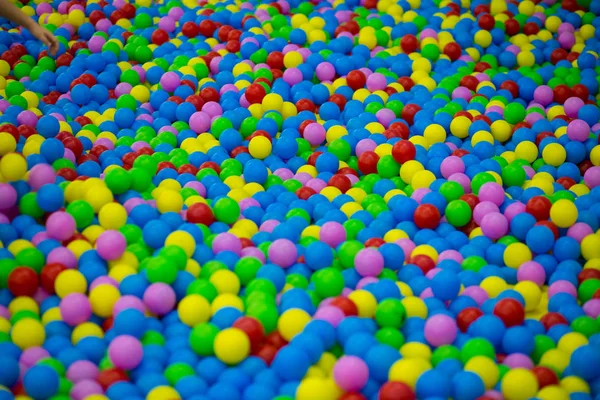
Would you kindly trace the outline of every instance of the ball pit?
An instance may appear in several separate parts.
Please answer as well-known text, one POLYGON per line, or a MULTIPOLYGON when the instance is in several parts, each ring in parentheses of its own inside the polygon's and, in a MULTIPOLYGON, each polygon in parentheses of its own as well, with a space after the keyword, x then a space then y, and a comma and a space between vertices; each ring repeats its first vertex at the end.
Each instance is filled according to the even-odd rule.
POLYGON ((40 1, 15 1, 24 14, 46 27, 60 42, 55 57, 29 32, 0 18, 0 399, 37 400, 411 400, 526 400, 600 400, 600 2, 593 0, 333 0, 329 1, 137 0, 40 1))

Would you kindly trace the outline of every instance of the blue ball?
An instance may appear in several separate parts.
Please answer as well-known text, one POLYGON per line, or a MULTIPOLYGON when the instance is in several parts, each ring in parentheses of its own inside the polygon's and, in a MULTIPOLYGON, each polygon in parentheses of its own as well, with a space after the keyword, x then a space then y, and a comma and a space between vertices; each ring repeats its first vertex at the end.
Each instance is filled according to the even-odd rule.
POLYGON ((570 367, 575 374, 588 381, 594 380, 600 376, 600 370, 597 368, 591 367, 600 365, 600 349, 598 346, 586 345, 575 350, 571 356, 570 367))
POLYGON ((435 275, 431 281, 431 288, 435 297, 439 299, 444 301, 453 300, 457 297, 460 290, 461 283, 456 273, 452 272, 453 271, 442 270, 435 275))
POLYGON ((272 364, 272 368, 276 371, 280 378, 285 381, 299 381, 303 378, 311 364, 308 356, 303 349, 288 345, 280 350, 275 357, 272 364))
POLYGON ((43 141, 40 148, 40 154, 49 162, 47 163, 52 163, 58 159, 62 158, 64 156, 65 148, 63 144, 60 140, 54 138, 50 138, 43 141))
POLYGON ((434 397, 449 398, 451 394, 451 383, 450 378, 440 371, 433 369, 425 372, 418 378, 415 389, 417 397, 420 399, 424 399, 434 397))
POLYGON ((14 358, 8 355, 2 355, 0 358, 0 385, 11 388, 17 381, 19 377, 19 365, 17 359, 14 358))
POLYGON ((526 243, 529 248, 535 253, 541 254, 549 251, 552 247, 554 243, 554 233, 550 229, 545 226, 535 226, 529 230, 526 235, 526 243))
POLYGON ((332 265, 333 261, 333 252, 330 246, 323 242, 317 241, 309 244, 306 249, 305 258, 306 265, 313 270, 318 270, 332 265))
POLYGON ((147 321, 145 315, 136 309, 125 309, 116 316, 114 320, 113 328, 118 335, 130 335, 139 338, 143 336, 147 328, 147 321))
POLYGON ((62 189, 58 185, 54 184, 45 184, 38 190, 37 195, 37 201, 38 205, 43 211, 48 212, 52 212, 57 211, 63 206, 64 202, 64 193, 62 189))
POLYGON ((23 383, 25 390, 29 396, 35 399, 47 399, 57 394, 59 389, 60 381, 58 373, 51 367, 44 365, 35 365, 26 372, 23 379, 23 383))
POLYGON ((483 395, 486 389, 482 379, 476 373, 469 371, 461 371, 452 377, 452 398, 455 400, 470 400, 475 399, 483 395))

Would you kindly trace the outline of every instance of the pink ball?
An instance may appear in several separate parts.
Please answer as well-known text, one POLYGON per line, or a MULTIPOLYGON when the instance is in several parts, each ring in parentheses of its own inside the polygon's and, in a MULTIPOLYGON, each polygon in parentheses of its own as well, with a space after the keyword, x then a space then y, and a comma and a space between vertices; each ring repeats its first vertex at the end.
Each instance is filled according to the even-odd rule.
POLYGON ((593 166, 586 171, 584 175, 584 181, 587 186, 591 189, 600 186, 600 166, 593 166))
POLYGON ((574 285, 570 282, 565 280, 558 280, 551 284, 548 289, 548 293, 549 299, 556 294, 561 293, 566 293, 572 295, 573 297, 577 297, 577 290, 574 285))
POLYGON ((481 225, 481 222, 485 216, 491 213, 499 213, 499 209, 497 205, 489 201, 482 201, 476 205, 473 210, 473 218, 475 222, 479 225, 481 225))
POLYGON ((86 360, 80 360, 73 362, 69 367, 66 372, 66 377, 71 381, 75 383, 79 381, 88 379, 95 380, 99 373, 99 369, 95 364, 90 361, 86 360))
POLYGON ((62 299, 59 305, 61 316, 64 322, 71 326, 75 326, 87 321, 91 317, 92 313, 91 305, 88 298, 84 294, 78 293, 71 293, 62 299))
POLYGON ((488 182, 481 186, 478 195, 479 199, 481 202, 485 201, 489 201, 493 203, 499 207, 504 201, 505 197, 505 193, 503 187, 497 183, 493 182, 488 182))
POLYGON ((73 253, 68 248, 62 247, 58 247, 49 252, 46 261, 47 264, 54 263, 59 263, 69 268, 76 268, 77 264, 77 259, 73 253))
POLYGON ((115 367, 127 370, 137 367, 141 361, 143 356, 143 348, 141 342, 135 337, 128 335, 121 335, 113 339, 108 348, 108 357, 115 367))
POLYGON ((355 255, 354 263, 356 271, 360 276, 365 277, 375 277, 379 275, 383 269, 384 265, 384 259, 380 252, 374 248, 363 248, 355 255))
POLYGON ((564 106, 565 113, 568 117, 572 118, 576 118, 578 116, 578 112, 581 107, 585 105, 584 101, 582 100, 578 97, 571 97, 565 101, 564 106))
POLYGON ((163 315, 172 310, 176 302, 176 296, 174 290, 168 285, 164 283, 154 283, 145 290, 143 297, 144 302, 149 311, 156 315, 163 315))
POLYGON ((46 230, 50 237, 58 240, 63 241, 71 238, 76 231, 76 224, 74 219, 69 213, 58 211, 51 214, 48 218, 46 222, 46 230))
POLYGON ((546 273, 542 265, 535 261, 528 261, 523 264, 518 268, 517 273, 517 279, 519 282, 524 281, 530 281, 535 283, 540 286, 544 284, 546 276, 546 273))
POLYGON ((342 356, 336 363, 333 370, 333 376, 336 383, 342 390, 349 392, 356 392, 361 390, 367 383, 369 376, 369 369, 366 363, 360 358, 356 356, 342 356))
POLYGON ((121 312, 127 309, 135 309, 143 313, 146 313, 146 308, 142 300, 135 296, 131 295, 125 295, 118 299, 113 307, 113 316, 115 317, 121 312))
POLYGON ((367 83, 366 81, 367 89, 370 91, 382 90, 386 88, 387 86, 387 80, 385 76, 379 73, 373 73, 367 77, 367 83))
POLYGON ((321 62, 316 68, 316 75, 319 80, 324 81, 331 81, 335 76, 336 75, 334 66, 331 63, 327 62, 321 62))
POLYGON ((470 297, 476 301, 479 306, 481 306, 489 297, 487 293, 484 289, 479 286, 470 286, 466 288, 465 288, 461 295, 467 296, 470 297))
POLYGON ((160 84, 165 91, 169 92, 173 92, 178 87, 179 87, 181 81, 180 80, 179 75, 172 71, 171 71, 164 73, 160 80, 160 84))
POLYGON ((304 137, 310 144, 314 146, 319 145, 325 140, 326 132, 325 128, 321 125, 315 122, 308 124, 304 130, 304 137))
POLYGON ((13 186, 7 183, 0 183, 0 210, 4 210, 8 209, 12 207, 16 204, 18 197, 17 191, 15 190, 13 186))
POLYGON ((120 231, 112 230, 107 230, 98 237, 96 241, 96 245, 97 251, 99 256, 105 260, 115 260, 122 256, 126 249, 127 244, 126 240, 124 236, 120 231))
POLYGON ((452 175, 456 173, 464 173, 465 169, 465 165, 461 158, 454 156, 449 156, 442 161, 440 168, 443 177, 447 179, 452 175))
POLYGON ((291 241, 287 239, 277 239, 271 243, 268 249, 268 255, 269 261, 284 268, 287 268, 291 266, 296 262, 297 256, 297 249, 295 244, 291 241))
POLYGON ((509 355, 504 359, 503 364, 511 368, 523 368, 530 369, 534 367, 534 364, 530 357, 524 354, 520 353, 514 353, 509 355))
POLYGON ((582 222, 578 222, 569 228, 567 232, 567 236, 576 239, 579 243, 587 236, 594 233, 593 229, 587 224, 582 222))
POLYGON ((334 306, 325 306, 318 309, 314 315, 313 319, 320 320, 324 320, 332 324, 336 328, 345 317, 345 315, 342 310, 338 307, 334 306))
POLYGON ((334 248, 346 240, 346 231, 342 224, 334 221, 330 221, 323 224, 320 230, 319 235, 320 240, 326 243, 334 248))
POLYGON ((600 315, 600 299, 592 299, 588 301, 583 305, 583 310, 586 314, 588 316, 594 318, 598 318, 600 315))
POLYGON ((497 212, 493 212, 485 215, 481 220, 481 228, 484 235, 493 240, 499 239, 505 235, 508 231, 509 225, 507 219, 501 214, 497 212))
POLYGON ((228 232, 224 232, 217 235, 214 239, 212 245, 212 249, 215 254, 225 251, 230 251, 238 255, 241 255, 242 246, 241 242, 238 237, 228 232))
POLYGON ((546 85, 541 85, 536 88, 534 92, 534 99, 535 101, 543 106, 545 106, 551 103, 553 99, 553 89, 546 85))
POLYGON ((426 339, 431 345, 436 347, 453 343, 458 333, 458 328, 455 320, 451 317, 444 314, 437 314, 427 319, 424 329, 424 334, 426 339))
POLYGON ((587 140, 590 134, 591 130, 590 126, 584 120, 576 119, 568 123, 567 130, 567 135, 569 139, 576 141, 583 142, 587 140))
POLYGON ((97 382, 93 380, 80 380, 73 386, 69 394, 72 400, 82 400, 89 396, 96 394, 103 394, 104 392, 102 386, 97 382))

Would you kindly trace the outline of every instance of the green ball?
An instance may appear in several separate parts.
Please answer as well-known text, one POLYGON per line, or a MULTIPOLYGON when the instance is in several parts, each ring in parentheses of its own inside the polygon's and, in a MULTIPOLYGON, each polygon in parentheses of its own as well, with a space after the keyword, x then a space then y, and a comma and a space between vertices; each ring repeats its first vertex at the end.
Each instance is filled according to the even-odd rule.
POLYGON ((223 263, 219 261, 215 260, 211 260, 211 261, 206 262, 203 266, 200 273, 200 278, 205 279, 207 279, 211 277, 216 271, 220 270, 227 269, 227 266, 223 263))
POLYGON ((234 268, 234 272, 238 277, 242 285, 246 286, 255 278, 258 271, 262 266, 261 261, 253 257, 244 257, 237 261, 234 268))
POLYGON ((188 287, 186 291, 186 295, 197 294, 205 298, 210 302, 211 302, 218 296, 218 292, 214 285, 209 281, 205 279, 199 279, 192 282, 188 287))
POLYGON ((302 275, 296 273, 292 273, 292 274, 286 276, 286 283, 296 288, 305 289, 308 287, 309 283, 307 279, 307 278, 302 275))
POLYGON ((588 338, 597 333, 600 332, 600 321, 588 316, 580 316, 571 322, 571 327, 573 331, 578 332, 584 335, 588 338))
POLYGON ((357 236, 360 231, 366 228, 365 224, 362 221, 354 219, 350 219, 343 223, 343 226, 346 231, 346 236, 347 240, 354 240, 357 236))
POLYGON ((472 358, 476 356, 482 356, 487 357, 493 360, 497 359, 495 350, 493 346, 488 340, 481 338, 473 338, 466 342, 463 346, 461 350, 461 359, 464 364, 472 358))
POLYGON ((14 259, 5 258, 0 260, 0 288, 5 289, 7 285, 8 278, 11 272, 19 265, 14 259))
POLYGON ((44 211, 40 208, 37 201, 37 197, 35 192, 31 192, 26 194, 20 199, 19 204, 20 214, 28 215, 34 218, 39 218, 44 215, 44 211))
POLYGON ((185 251, 181 247, 173 245, 169 245, 171 246, 166 246, 161 249, 159 253, 159 256, 163 257, 179 270, 183 270, 186 268, 188 257, 185 251))
POLYGON ((460 350, 456 347, 452 345, 443 345, 434 350, 432 354, 431 361, 433 366, 437 366, 440 362, 447 359, 451 359, 460 360, 461 356, 460 350))
POLYGON ((508 165, 502 169, 502 175, 501 175, 504 185, 509 187, 514 186, 521 187, 524 183, 527 177, 525 171, 522 166, 513 163, 508 165))
POLYGON ((451 181, 447 181, 441 185, 440 190, 439 188, 439 193, 443 195, 447 202, 450 202, 458 199, 465 194, 464 189, 458 182, 451 181))
POLYGON ((461 265, 462 269, 477 272, 482 268, 487 265, 487 261, 483 258, 479 256, 474 255, 468 257, 464 259, 461 265))
POLYGON ((130 187, 132 182, 131 175, 125 169, 119 168, 114 168, 105 174, 105 182, 108 188, 115 194, 121 194, 127 191, 130 187))
POLYGON ((5 90, 6 95, 9 99, 14 96, 22 94, 26 89, 23 83, 17 80, 9 80, 6 85, 5 90))
MULTIPOLYGON (((140 168, 146 171, 151 176, 156 175, 158 167, 158 163, 159 163, 156 159, 151 156, 146 154, 143 154, 135 159, 133 166, 135 168, 140 168)), ((159 154, 158 152, 153 154, 159 154)))
POLYGON ((246 315, 254 318, 258 320, 262 324, 265 331, 268 334, 274 331, 277 327, 277 323, 279 318, 279 314, 276 306, 272 304, 264 303, 254 302, 246 309, 246 315))
POLYGON ((513 125, 523 121, 526 115, 526 111, 524 106, 519 103, 514 102, 507 105, 504 110, 504 117, 506 121, 513 125))
POLYGON ((490 174, 486 172, 481 172, 476 174, 473 178, 471 182, 471 185, 473 193, 477 195, 481 187, 482 186, 486 183, 491 182, 496 182, 495 178, 490 174))
POLYGON ((225 223, 230 225, 236 222, 240 215, 240 207, 238 203, 232 199, 228 197, 222 197, 215 202, 213 206, 213 211, 217 220, 225 223))
POLYGON ((350 144, 346 140, 340 139, 336 139, 330 143, 327 149, 331 153, 335 155, 338 159, 342 161, 346 161, 350 157, 351 153, 351 148, 350 144))
POLYGON ((195 371, 193 367, 183 362, 178 362, 180 363, 175 363, 168 366, 164 373, 165 376, 171 385, 174 386, 183 378, 190 376, 195 376, 195 371))
POLYGON ((120 80, 122 82, 128 83, 132 86, 136 86, 136 85, 140 84, 140 77, 138 73, 134 70, 132 69, 128 69, 130 70, 123 71, 121 75, 120 80))
POLYGON ((89 226, 93 221, 95 216, 94 211, 91 205, 87 202, 83 200, 75 200, 67 206, 66 211, 69 214, 75 219, 76 225, 79 230, 81 230, 89 226))
POLYGON ((387 345, 399 350, 401 346, 406 342, 404 336, 400 330, 390 327, 385 327, 380 329, 376 332, 375 337, 379 343, 387 345))
POLYGON ((118 230, 126 237, 127 244, 131 244, 136 243, 142 239, 142 230, 139 226, 132 224, 127 224, 123 226, 118 230))
POLYGON ((153 24, 152 17, 148 14, 144 13, 140 13, 135 16, 134 21, 134 25, 138 28, 148 28, 152 26, 153 24))
POLYGON ((45 264, 45 259, 44 255, 41 251, 36 248, 25 248, 18 253, 15 258, 19 266, 24 266, 29 267, 35 271, 39 274, 44 266, 45 264))
POLYGON ((590 300, 597 291, 600 290, 600 279, 585 279, 580 285, 578 289, 578 298, 582 304, 590 300))
POLYGON ((149 282, 153 283, 162 282, 160 283, 172 284, 175 280, 177 276, 177 267, 168 259, 162 256, 150 258, 145 267, 145 275, 149 282))
POLYGON ((131 179, 131 189, 137 192, 145 192, 150 186, 152 182, 152 175, 149 171, 143 168, 135 167, 131 169, 130 168, 129 172, 131 179))
POLYGON ((450 224, 456 227, 461 227, 467 225, 470 220, 472 216, 472 211, 468 203, 463 200, 452 200, 447 206, 445 211, 445 215, 447 219, 450 224))
POLYGON ((389 179, 393 177, 398 176, 400 169, 400 164, 396 162, 392 155, 385 155, 381 157, 377 163, 377 169, 378 173, 381 177, 389 179))
POLYGON ((438 46, 430 43, 422 47, 421 52, 423 56, 424 57, 432 61, 436 61, 439 58, 440 54, 440 50, 438 46))
POLYGON ((534 339, 535 346, 532 354, 532 358, 535 363, 538 364, 543 355, 548 351, 552 349, 557 348, 555 342, 549 337, 545 335, 536 335, 534 339))
POLYGON ((261 292, 265 294, 274 299, 278 292, 274 284, 269 280, 265 278, 256 278, 249 283, 246 288, 246 294, 249 296, 258 292, 261 292))
POLYGON ((211 323, 202 323, 195 326, 190 333, 189 340, 190 346, 195 353, 201 356, 209 356, 214 355, 214 343, 216 336, 219 332, 219 328, 211 323))
POLYGON ((218 139, 224 130, 229 129, 233 128, 233 125, 230 120, 227 119, 222 117, 218 117, 220 118, 217 118, 212 122, 210 130, 213 135, 218 139))
POLYGON ((340 295, 344 287, 344 279, 340 271, 332 267, 328 267, 320 270, 313 274, 311 280, 315 286, 315 291, 318 296, 322 298, 334 297, 340 295))
POLYGON ((399 329, 402 325, 406 317, 406 312, 404 307, 400 300, 392 298, 388 298, 380 302, 377 306, 375 313, 375 320, 380 327, 389 327, 399 329))
POLYGON ((364 248, 363 244, 356 240, 349 240, 344 242, 339 246, 338 253, 339 260, 342 267, 346 268, 352 268, 354 265, 354 259, 356 255, 360 250, 364 248))

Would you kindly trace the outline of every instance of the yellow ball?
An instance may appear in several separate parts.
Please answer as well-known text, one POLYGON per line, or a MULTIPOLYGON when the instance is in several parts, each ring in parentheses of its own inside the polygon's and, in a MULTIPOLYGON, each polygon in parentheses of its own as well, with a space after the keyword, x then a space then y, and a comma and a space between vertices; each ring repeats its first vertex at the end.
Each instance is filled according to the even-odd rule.
POLYGON ((475 356, 468 360, 464 367, 464 371, 470 371, 476 373, 482 380, 487 390, 494 387, 498 381, 500 375, 500 371, 498 365, 494 361, 487 357, 483 356, 475 356))
POLYGON ((113 312, 113 308, 115 304, 120 297, 120 292, 116 287, 110 284, 101 284, 90 290, 89 299, 93 313, 100 317, 105 318, 112 316, 113 312))
POLYGON ((575 350, 589 343, 587 337, 580 333, 576 332, 569 332, 561 337, 557 344, 557 348, 566 353, 570 357, 575 350))
POLYGON ((250 342, 246 333, 239 329, 235 328, 228 328, 218 333, 215 339, 214 345, 215 355, 223 362, 230 365, 237 364, 245 359, 248 355, 250 351, 250 342))
POLYGON ((98 217, 99 222, 102 227, 106 229, 118 230, 127 223, 127 212, 121 204, 117 203, 110 203, 103 206, 100 210, 98 217))
POLYGON ((187 296, 182 299, 178 306, 178 311, 179 319, 185 324, 192 327, 200 323, 203 323, 208 321, 211 315, 210 304, 206 298, 197 294, 193 294, 187 296))
POLYGON ((15 298, 10 302, 8 306, 8 310, 12 316, 21 311, 29 311, 39 315, 39 306, 33 298, 24 296, 20 296, 15 298))
POLYGON ((41 322, 31 318, 24 318, 14 324, 11 331, 11 339, 13 343, 23 350, 32 347, 40 346, 44 343, 46 336, 45 330, 41 322))
POLYGON ((441 125, 437 124, 431 124, 425 128, 423 135, 429 144, 431 145, 435 143, 443 143, 446 139, 446 131, 441 125))
POLYGON ((551 368, 560 375, 565 370, 569 363, 570 358, 568 354, 561 350, 557 349, 550 349, 544 353, 540 360, 539 365, 544 366, 551 368))
POLYGON ((271 154, 272 149, 272 145, 270 141, 266 137, 262 136, 256 136, 250 140, 248 147, 249 152, 252 157, 259 159, 264 159, 271 154))
POLYGON ((498 296, 502 292, 508 288, 507 284, 502 278, 495 276, 491 276, 486 278, 480 283, 480 287, 485 290, 490 298, 494 298, 498 296))
POLYGON ((157 208, 160 213, 173 212, 179 213, 182 209, 183 205, 183 198, 179 192, 172 190, 166 189, 161 192, 156 202, 157 208))
POLYGON ((6 132, 0 132, 0 156, 4 156, 7 154, 14 152, 16 150, 16 146, 17 144, 15 138, 10 134, 6 132))
POLYGON ((10 182, 22 179, 27 171, 27 162, 23 156, 19 154, 15 153, 11 153, 3 156, 0 160, 0 175, 6 180, 10 182))
POLYGON ((389 381, 402 382, 413 388, 414 388, 419 377, 425 372, 432 368, 429 362, 421 358, 404 358, 395 362, 390 369, 388 377, 389 381))
POLYGON ((182 398, 177 391, 173 388, 168 386, 159 386, 152 389, 147 395, 146 400, 178 400, 182 398))
POLYGON ((569 395, 567 391, 561 387, 557 385, 548 385, 543 388, 539 391, 535 397, 541 400, 569 400, 569 395))
POLYGON ((484 30, 479 30, 475 33, 474 38, 474 40, 475 44, 479 45, 484 48, 486 48, 490 46, 492 42, 492 37, 490 33, 488 31, 484 30))
POLYGON ((538 156, 538 149, 534 142, 528 141, 523 141, 518 144, 515 149, 515 153, 517 158, 525 160, 530 163, 534 162, 538 156))
POLYGON ((418 297, 414 296, 410 296, 402 299, 401 302, 405 309, 407 318, 413 317, 426 318, 428 314, 428 310, 426 305, 423 300, 418 297))
POLYGON ((61 298, 63 298, 69 294, 74 293, 80 293, 85 294, 87 287, 87 282, 84 276, 77 270, 68 269, 60 273, 55 281, 55 290, 57 295, 61 298))
POLYGON ((567 154, 565 148, 561 145, 557 143, 550 143, 544 147, 542 153, 542 157, 545 162, 550 165, 557 167, 561 165, 565 162, 567 154))
POLYGON ((518 53, 517 58, 517 62, 519 66, 524 67, 530 67, 534 65, 535 63, 535 57, 531 51, 522 51, 518 53))
POLYGON ((501 385, 501 390, 506 400, 527 400, 535 396, 538 390, 538 383, 534 374, 529 370, 522 368, 516 368, 508 371, 503 377, 501 385))
POLYGON ((581 243, 581 252, 584 259, 589 260, 596 259, 600 258, 600 236, 596 234, 590 234, 583 239, 581 243))
POLYGON ((426 170, 422 170, 416 172, 413 176, 412 181, 411 179, 411 184, 414 189, 427 188, 436 180, 436 178, 433 172, 426 170))
POLYGON ((322 400, 336 400, 343 393, 339 387, 335 383, 332 379, 320 377, 312 377, 303 379, 297 389, 295 395, 295 400, 313 400, 317 399, 322 400))
POLYGON ((241 284, 239 279, 237 275, 233 272, 227 269, 223 269, 215 272, 210 276, 209 280, 214 286, 220 294, 230 294, 237 295, 240 289, 241 284))
POLYGON ((263 98, 262 103, 263 108, 264 112, 273 110, 274 111, 281 111, 283 107, 283 99, 279 94, 273 93, 269 93, 263 98))
POLYGON ((354 302, 357 307, 358 311, 358 316, 367 318, 371 318, 374 316, 377 306, 377 301, 375 297, 369 292, 364 290, 355 290, 348 295, 348 299, 354 302))
POLYGON ((415 174, 420 171, 423 171, 424 169, 423 165, 419 162, 415 160, 410 160, 401 165, 400 172, 400 177, 405 183, 410 184, 415 174))
POLYGON ((527 312, 534 311, 538 306, 540 302, 542 295, 541 289, 538 285, 533 282, 529 281, 523 281, 515 285, 514 290, 521 294, 525 301, 525 309, 527 312))
POLYGON ((516 242, 512 243, 506 247, 503 258, 506 265, 512 268, 517 268, 527 261, 531 261, 532 257, 531 251, 527 245, 522 243, 516 242))
POLYGON ((550 217, 552 221, 560 228, 567 228, 572 226, 577 221, 578 215, 578 210, 574 203, 566 199, 560 199, 553 204, 550 210, 550 217))
POLYGON ((450 130, 453 135, 459 138, 463 139, 469 136, 469 128, 471 124, 471 120, 465 116, 459 116, 454 118, 450 124, 450 130))
POLYGON ((497 120, 492 123, 491 128, 491 132, 495 139, 501 142, 505 142, 510 139, 512 135, 512 131, 511 127, 509 123, 503 120, 497 120))
POLYGON ((290 68, 297 67, 303 63, 304 62, 303 57, 299 52, 295 51, 290 51, 284 55, 284 57, 283 61, 286 68, 290 68))
POLYGON ((305 311, 301 309, 289 309, 283 313, 280 317, 278 321, 278 330, 280 333, 288 342, 291 341, 294 336, 303 331, 304 327, 310 322, 311 316, 305 311))

